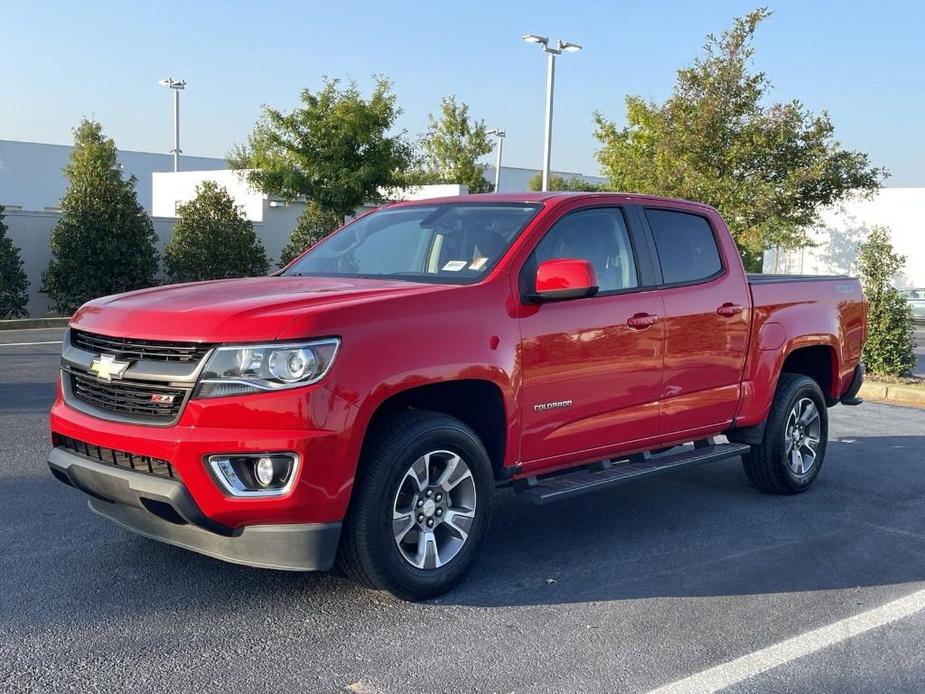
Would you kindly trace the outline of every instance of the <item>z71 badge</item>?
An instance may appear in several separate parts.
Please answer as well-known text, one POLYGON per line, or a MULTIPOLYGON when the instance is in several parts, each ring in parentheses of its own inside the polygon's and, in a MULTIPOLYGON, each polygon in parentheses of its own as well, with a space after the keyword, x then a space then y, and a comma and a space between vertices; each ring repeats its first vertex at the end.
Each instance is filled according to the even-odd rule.
POLYGON ((150 400, 152 403, 163 404, 171 404, 174 402, 175 396, 171 394, 154 393, 150 396, 150 400))

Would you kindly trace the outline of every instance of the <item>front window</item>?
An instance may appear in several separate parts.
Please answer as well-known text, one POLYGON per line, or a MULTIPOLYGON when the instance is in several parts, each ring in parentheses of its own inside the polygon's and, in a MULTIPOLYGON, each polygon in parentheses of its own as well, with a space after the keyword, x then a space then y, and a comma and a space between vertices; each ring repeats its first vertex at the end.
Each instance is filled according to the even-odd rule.
POLYGON ((533 204, 473 203, 449 203, 388 208, 368 215, 350 224, 318 244, 286 270, 282 275, 313 275, 361 278, 388 278, 441 283, 472 283, 484 277, 503 255, 541 207, 533 204))

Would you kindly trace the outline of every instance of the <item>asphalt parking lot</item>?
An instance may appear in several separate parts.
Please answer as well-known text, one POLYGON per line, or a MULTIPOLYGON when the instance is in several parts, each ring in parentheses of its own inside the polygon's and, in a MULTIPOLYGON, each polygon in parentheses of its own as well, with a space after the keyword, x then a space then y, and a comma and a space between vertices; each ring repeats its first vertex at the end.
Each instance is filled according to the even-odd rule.
POLYGON ((925 573, 925 410, 873 404, 831 410, 831 440, 825 467, 812 491, 797 497, 771 497, 750 488, 737 461, 724 462, 545 507, 530 506, 505 489, 498 494, 493 526, 483 558, 466 584, 438 601, 415 605, 363 590, 334 575, 277 573, 229 565, 131 535, 90 513, 81 494, 55 481, 47 471, 46 412, 52 400, 58 344, 28 344, 59 341, 60 331, 0 332, 0 483, 0 690, 6 692, 65 691, 536 692, 645 691, 675 682, 682 691, 704 682, 730 686, 730 691, 922 691, 925 686, 925 612, 921 610, 925 573))

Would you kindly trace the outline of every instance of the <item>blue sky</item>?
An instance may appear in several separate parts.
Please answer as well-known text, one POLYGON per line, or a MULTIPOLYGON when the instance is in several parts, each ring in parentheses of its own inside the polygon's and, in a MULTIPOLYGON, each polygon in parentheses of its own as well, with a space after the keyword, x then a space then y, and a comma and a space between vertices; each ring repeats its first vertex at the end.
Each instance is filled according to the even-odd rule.
MULTIPOLYGON (((474 2, 198 2, 52 2, 3 0, 0 61, 3 78, 0 138, 69 144, 71 127, 85 114, 100 120, 121 149, 168 151, 172 145, 170 94, 156 82, 166 76, 186 79, 190 88, 183 94, 182 147, 187 154, 220 156, 246 137, 263 103, 285 108, 294 105, 301 87, 318 87, 322 75, 353 78, 366 90, 373 72, 391 77, 404 112, 399 125, 413 135, 424 131, 442 96, 453 93, 470 105, 473 115, 507 131, 505 164, 537 168, 541 163, 545 69, 541 50, 520 40, 521 33, 540 33, 584 44, 583 52, 564 56, 558 63, 553 168, 597 174, 591 112, 597 110, 622 123, 626 93, 661 99, 670 94, 676 69, 692 61, 708 32, 721 30, 733 17, 753 9, 758 2, 474 2)), ((769 73, 775 101, 799 98, 812 110, 828 109, 844 146, 869 152, 874 162, 892 170, 891 186, 925 185, 925 2, 788 0, 768 3, 774 14, 759 32, 755 67, 769 73)))

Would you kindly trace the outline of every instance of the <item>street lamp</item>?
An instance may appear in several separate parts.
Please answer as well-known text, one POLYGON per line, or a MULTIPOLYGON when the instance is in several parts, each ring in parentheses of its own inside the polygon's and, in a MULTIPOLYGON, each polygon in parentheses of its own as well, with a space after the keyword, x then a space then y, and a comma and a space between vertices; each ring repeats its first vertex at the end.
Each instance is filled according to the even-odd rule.
POLYGON ((544 159, 543 163, 542 186, 543 192, 548 190, 550 174, 550 163, 552 132, 552 120, 555 67, 555 58, 563 52, 577 52, 582 48, 579 44, 558 40, 555 47, 550 47, 548 37, 532 34, 527 34, 522 37, 524 41, 540 45, 547 56, 547 78, 545 124, 544 159))
POLYGON ((490 129, 486 131, 486 135, 494 135, 497 139, 497 146, 496 165, 494 187, 494 191, 495 193, 499 192, 503 143, 503 139, 506 135, 506 131, 499 129, 490 129))
POLYGON ((183 80, 175 80, 171 78, 159 80, 159 84, 174 90, 174 98, 173 102, 174 108, 174 147, 172 151, 174 158, 174 172, 178 171, 180 149, 179 138, 179 93, 186 88, 186 82, 183 80))

